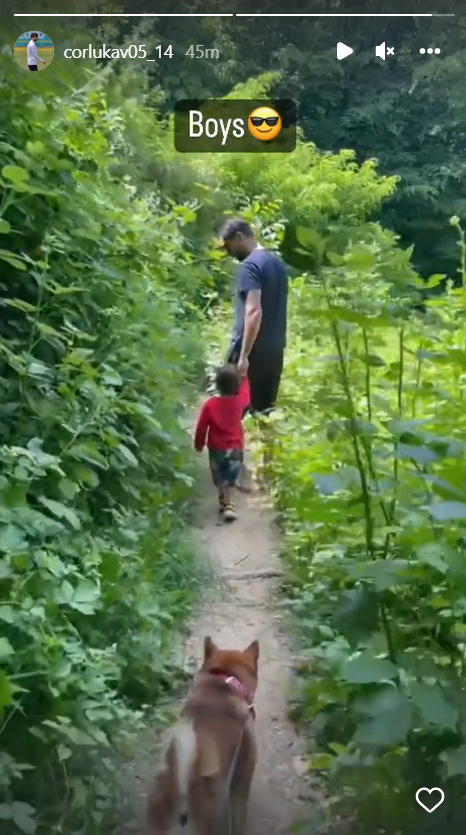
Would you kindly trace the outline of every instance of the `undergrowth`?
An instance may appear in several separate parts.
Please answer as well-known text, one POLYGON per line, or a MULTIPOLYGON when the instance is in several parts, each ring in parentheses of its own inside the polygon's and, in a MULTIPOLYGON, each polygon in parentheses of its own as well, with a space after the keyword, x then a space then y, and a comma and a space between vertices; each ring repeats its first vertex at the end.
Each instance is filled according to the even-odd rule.
POLYGON ((0 59, 10 83, 0 87, 0 410, 0 820, 8 833, 101 833, 116 811, 113 774, 119 751, 125 754, 148 709, 152 724, 164 720, 156 705, 180 677, 174 647, 201 580, 188 528, 196 466, 183 422, 204 360, 198 325, 203 320, 194 302, 204 280, 192 262, 184 231, 192 209, 168 203, 153 182, 138 182, 125 172, 136 151, 128 136, 135 120, 154 127, 147 135, 145 156, 155 155, 164 133, 157 135, 155 120, 135 103, 111 107, 103 90, 61 95, 45 86, 32 107, 25 106, 24 86, 15 78, 6 57, 0 59), (171 279, 184 271, 190 273, 185 292, 171 279))
MULTIPOLYGON (((252 223, 266 246, 279 247, 302 276, 292 281, 289 340, 272 480, 285 531, 295 611, 311 659, 302 679, 300 713, 321 747, 311 766, 327 775, 337 798, 332 814, 357 817, 366 829, 405 830, 413 814, 413 786, 433 780, 448 786, 448 813, 466 774, 466 709, 463 674, 466 599, 465 544, 464 283, 426 302, 426 314, 413 313, 412 303, 425 292, 393 235, 366 220, 395 189, 395 178, 378 177, 374 160, 358 165, 353 151, 325 154, 301 140, 287 160, 234 154, 175 161, 167 124, 147 106, 142 79, 121 68, 95 71, 65 61, 59 75, 41 73, 41 93, 29 94, 35 81, 17 68, 6 46, 0 57, 0 659, 0 819, 10 834, 101 835, 115 810, 113 774, 119 756, 150 711, 152 723, 162 723, 161 702, 181 675, 173 649, 201 581, 188 531, 196 467, 185 422, 203 371, 210 330, 213 362, 225 353, 232 319, 212 305, 230 292, 231 267, 210 241, 224 215, 236 212, 252 223)), ((267 94, 267 77, 233 91, 234 97, 267 94)))
POLYGON ((462 260, 458 286, 445 282, 442 294, 429 298, 428 290, 442 284, 442 275, 421 282, 410 267, 409 255, 386 248, 379 230, 371 243, 349 246, 343 255, 331 256, 318 275, 294 279, 291 290, 289 341, 279 409, 271 421, 274 429, 273 462, 268 474, 285 535, 285 559, 289 569, 288 604, 296 619, 304 659, 293 713, 314 740, 308 768, 326 779, 331 800, 312 827, 353 821, 353 831, 424 834, 427 814, 415 802, 416 791, 423 786, 444 788, 445 802, 429 817, 430 832, 462 832, 466 778, 466 547, 466 422, 464 404, 466 373, 464 236, 455 217, 462 260), (425 312, 412 307, 417 293, 425 312))

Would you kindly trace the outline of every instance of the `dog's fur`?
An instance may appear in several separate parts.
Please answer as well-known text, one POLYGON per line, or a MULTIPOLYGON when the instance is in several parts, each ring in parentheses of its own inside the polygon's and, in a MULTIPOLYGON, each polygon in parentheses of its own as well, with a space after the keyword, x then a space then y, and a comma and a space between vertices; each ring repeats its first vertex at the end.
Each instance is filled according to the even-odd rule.
POLYGON ((244 835, 247 802, 256 761, 256 746, 253 701, 258 681, 259 643, 255 641, 243 651, 220 650, 208 636, 204 641, 204 660, 178 722, 170 732, 154 789, 149 797, 147 819, 149 835, 168 835, 175 824, 188 824, 193 835, 244 835), (244 689, 239 693, 224 679, 232 675, 244 689))

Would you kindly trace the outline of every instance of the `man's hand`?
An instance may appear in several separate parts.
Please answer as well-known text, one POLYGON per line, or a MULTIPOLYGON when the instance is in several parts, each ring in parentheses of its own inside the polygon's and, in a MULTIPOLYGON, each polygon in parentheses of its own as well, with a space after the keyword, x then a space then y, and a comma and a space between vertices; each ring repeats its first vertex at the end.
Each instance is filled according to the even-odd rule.
POLYGON ((237 366, 238 370, 238 371, 242 377, 248 376, 247 375, 247 374, 249 366, 249 362, 248 358, 241 355, 240 355, 237 366))

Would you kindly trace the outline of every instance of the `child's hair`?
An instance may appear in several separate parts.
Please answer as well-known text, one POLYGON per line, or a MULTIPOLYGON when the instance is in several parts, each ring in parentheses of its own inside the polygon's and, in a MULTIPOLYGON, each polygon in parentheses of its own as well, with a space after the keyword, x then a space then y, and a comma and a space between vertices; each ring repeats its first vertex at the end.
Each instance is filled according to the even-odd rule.
POLYGON ((216 375, 216 386, 220 395, 225 396, 237 395, 240 387, 240 375, 236 366, 230 363, 227 363, 218 369, 216 375))

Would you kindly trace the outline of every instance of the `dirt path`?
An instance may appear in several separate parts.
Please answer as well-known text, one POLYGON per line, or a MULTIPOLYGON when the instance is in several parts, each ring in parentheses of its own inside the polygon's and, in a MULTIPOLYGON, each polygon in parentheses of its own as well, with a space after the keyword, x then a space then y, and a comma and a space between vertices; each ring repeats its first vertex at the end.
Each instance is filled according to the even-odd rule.
MULTIPOLYGON (((223 648, 245 647, 256 638, 260 641, 260 684, 256 700, 260 753, 252 791, 247 835, 288 835, 303 809, 305 784, 300 772, 302 751, 299 740, 287 719, 287 701, 289 678, 291 671, 291 655, 273 597, 275 578, 265 575, 281 571, 277 552, 279 541, 270 510, 265 509, 261 496, 240 496, 238 502, 238 520, 230 526, 219 522, 215 495, 205 472, 202 479, 198 521, 194 531, 200 550, 211 563, 215 577, 200 616, 193 622, 186 648, 186 663, 191 668, 197 668, 202 655, 203 636, 209 635, 223 648)), ((134 776, 139 786, 138 794, 142 802, 155 770, 153 759, 149 771, 146 751, 144 764, 134 763, 134 776)), ((134 824, 118 831, 127 833, 135 831, 134 824)), ((186 830, 180 829, 180 834, 186 835, 186 830)))
POLYGON ((287 719, 287 701, 289 677, 291 670, 291 654, 282 630, 281 618, 274 606, 273 593, 275 580, 260 575, 281 568, 278 556, 279 538, 271 515, 260 496, 240 496, 238 503, 238 520, 230 526, 219 522, 212 487, 206 482, 199 518, 201 526, 196 532, 199 543, 222 583, 223 591, 217 585, 215 599, 205 603, 201 618, 195 626, 188 650, 199 661, 202 650, 202 637, 208 633, 222 647, 245 647, 256 638, 260 641, 260 684, 256 701, 260 750, 258 767, 254 778, 249 819, 248 835, 288 835, 299 814, 304 785, 299 773, 301 745, 287 719))

